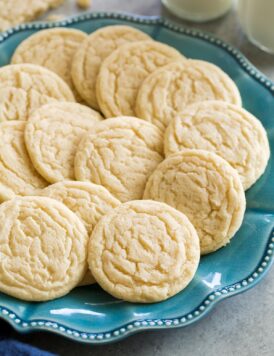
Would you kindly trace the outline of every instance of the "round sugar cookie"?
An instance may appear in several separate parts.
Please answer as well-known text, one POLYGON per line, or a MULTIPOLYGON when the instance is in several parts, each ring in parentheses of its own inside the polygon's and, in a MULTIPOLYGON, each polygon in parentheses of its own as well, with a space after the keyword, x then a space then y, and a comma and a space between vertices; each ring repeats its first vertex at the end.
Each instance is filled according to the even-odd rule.
POLYGON ((25 146, 24 139, 25 122, 21 121, 12 121, 0 123, 0 203, 6 200, 10 199, 16 195, 33 195, 37 193, 37 191, 47 186, 48 184, 39 174, 34 168, 29 157, 25 146))
POLYGON ((236 85, 229 76, 218 67, 211 63, 199 60, 188 60, 186 61, 174 62, 152 73, 143 83, 138 93, 135 109, 137 116, 147 120, 151 122, 163 130, 167 127, 171 119, 184 110, 187 105, 200 101, 211 100, 219 100, 228 102, 237 105, 241 105, 241 99, 239 91, 236 85))
POLYGON ((74 179, 74 158, 77 147, 82 137, 86 133, 98 122, 102 119, 99 113, 83 105, 76 103, 57 102, 43 106, 32 113, 26 125, 25 134, 25 140, 27 149, 33 164, 38 172, 49 182, 52 183, 65 180, 74 179))
MULTIPOLYGON (((89 182, 69 181, 63 181, 49 186, 45 189, 41 191, 41 195, 49 197, 60 201, 73 211, 83 222, 87 230, 89 236, 90 236, 95 226, 102 217, 120 204, 120 202, 115 198, 103 187, 89 182)), ((83 281, 81 281, 80 285, 86 285, 96 283, 90 272, 88 271, 83 281)))
POLYGON ((87 256, 88 234, 81 220, 69 209, 63 204, 55 200, 44 197, 17 197, 0 205, 0 252, 1 256, 0 265, 0 291, 20 299, 30 301, 44 301, 53 299, 63 296, 76 286, 83 277, 87 268, 87 256))
POLYGON ((96 82, 101 64, 112 52, 122 45, 127 43, 151 39, 148 35, 139 30, 129 26, 116 25, 114 26, 106 26, 90 34, 86 40, 81 43, 73 58, 71 70, 71 74, 74 85, 80 95, 85 101, 88 104, 95 109, 99 109, 96 97, 96 82))
POLYGON ((104 186, 118 199, 122 202, 137 199, 141 199, 147 179, 156 167, 163 159, 163 137, 161 131, 153 125, 143 120, 132 117, 119 117, 105 120, 96 125, 83 139, 79 145, 75 158, 74 166, 76 179, 82 181, 89 181, 104 186))
POLYGON ((171 47, 162 43, 154 41, 141 41, 138 42, 126 44, 116 50, 109 56, 105 59, 101 66, 96 85, 96 94, 100 109, 106 117, 120 116, 122 115, 135 116, 135 102, 139 88, 146 77, 156 69, 176 60, 185 59, 178 51, 171 47))
POLYGON ((96 226, 90 239, 88 247, 88 260, 89 266, 95 278, 102 288, 115 297, 131 302, 149 303, 162 301, 173 296, 185 288, 192 279, 197 269, 200 257, 199 238, 193 226, 185 215, 173 208, 163 203, 146 200, 141 201, 132 201, 121 205, 103 217, 96 226))
POLYGON ((244 188, 247 189, 264 173, 270 154, 269 145, 266 132, 260 121, 247 111, 238 106, 224 102, 218 101, 206 101, 191 105, 185 109, 182 113, 172 120, 165 133, 165 142, 164 146, 166 156, 175 153, 184 149, 201 149, 214 152, 230 163, 238 172, 242 181, 244 188))
POLYGON ((167 158, 160 164, 150 177, 147 183, 144 194, 144 199, 151 199, 167 203, 185 214, 196 228, 200 241, 201 253, 206 254, 215 251, 228 243, 240 227, 244 216, 245 208, 245 196, 243 187, 239 176, 236 170, 230 166, 230 164, 214 153, 195 149, 182 151, 167 158))
POLYGON ((17 120, 27 120, 32 111, 47 103, 58 101, 75 101, 73 94, 67 84, 58 76, 54 73, 38 65, 26 64, 19 64, 15 65, 8 65, 0 68, 0 121, 17 120))
POLYGON ((31 63, 45 67, 59 75, 70 87, 76 95, 72 81, 71 74, 71 68, 73 56, 81 43, 87 38, 87 34, 79 30, 67 28, 52 28, 40 31, 32 35, 20 43, 13 55, 11 61, 12 64, 31 63))

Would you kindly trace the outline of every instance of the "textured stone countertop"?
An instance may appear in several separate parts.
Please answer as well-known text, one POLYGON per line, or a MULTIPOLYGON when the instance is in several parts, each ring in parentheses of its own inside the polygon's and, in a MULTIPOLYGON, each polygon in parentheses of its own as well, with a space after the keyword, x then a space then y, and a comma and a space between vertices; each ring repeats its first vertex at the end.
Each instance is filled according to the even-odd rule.
MULTIPOLYGON (((103 346, 97 346, 78 344, 55 335, 42 333, 23 336, 13 333, 19 339, 60 355, 73 356, 77 355, 94 356, 132 356, 165 356, 169 355, 176 356, 217 356, 221 355, 228 356, 238 355, 243 356, 269 356, 274 354, 274 268, 257 287, 250 290, 245 293, 219 303, 210 314, 199 322, 187 328, 141 333, 114 344, 103 346)), ((274 81, 274 57, 261 51, 248 42, 240 29, 234 12, 219 20, 204 24, 194 24, 178 20, 168 13, 161 5, 160 0, 93 0, 92 11, 123 11, 145 15, 162 15, 178 22, 183 26, 195 27, 211 32, 240 49, 253 64, 274 81)), ((67 0, 65 5, 53 13, 72 15, 78 12, 74 0, 67 0)))

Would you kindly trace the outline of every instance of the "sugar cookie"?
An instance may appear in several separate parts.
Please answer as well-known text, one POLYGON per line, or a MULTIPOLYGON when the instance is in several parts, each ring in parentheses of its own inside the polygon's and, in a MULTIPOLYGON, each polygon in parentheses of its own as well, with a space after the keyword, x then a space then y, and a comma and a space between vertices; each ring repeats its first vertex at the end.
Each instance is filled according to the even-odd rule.
POLYGON ((2 1, 0 3, 0 31, 4 31, 10 27, 26 22, 33 20, 44 13, 48 10, 56 7, 62 4, 65 0, 25 0, 21 1, 15 0, 2 1))
POLYGON ((45 67, 59 75, 70 87, 76 95, 71 78, 71 65, 73 57, 80 44, 87 38, 87 34, 79 30, 67 28, 52 28, 40 31, 32 35, 20 43, 20 44, 16 49, 10 62, 14 64, 27 63, 31 63, 45 67))
POLYGON ((183 149, 192 149, 190 148, 202 149, 214 152, 230 163, 238 172, 242 181, 244 188, 247 189, 264 173, 270 154, 269 145, 266 132, 260 121, 251 114, 239 106, 219 101, 207 101, 194 104, 188 107, 178 116, 172 120, 166 131, 165 138, 165 152, 166 156, 177 152, 183 149))
POLYGON ((161 131, 153 125, 143 120, 131 117, 118 117, 105 120, 96 125, 83 139, 78 148, 75 158, 75 175, 77 180, 88 181, 104 186, 118 199, 123 202, 136 199, 141 199, 145 186, 148 177, 163 159, 163 139, 161 131))
POLYGON ((100 67, 105 58, 111 54, 116 49, 122 45, 127 43, 145 40, 149 40, 151 38, 144 33, 132 27, 120 25, 113 26, 106 26, 90 34, 86 40, 80 45, 74 56, 71 69, 72 80, 79 94, 91 107, 98 110, 99 108, 96 97, 96 82, 100 67))
POLYGON ((34 112, 30 117, 26 125, 25 134, 25 140, 27 149, 33 164, 37 170, 48 182, 53 183, 68 179, 74 179, 74 156, 78 145, 83 135, 97 123, 102 119, 99 113, 85 106, 76 103, 58 102, 43 106, 34 112))
POLYGON ((151 201, 133 201, 121 205, 103 217, 96 226, 89 242, 88 251, 88 262, 94 276, 103 289, 117 298, 132 302, 138 302, 145 303, 162 301, 176 294, 186 287, 192 279, 198 266, 200 256, 199 239, 193 226, 184 214, 163 203, 151 201))
MULTIPOLYGON (((41 195, 49 197, 60 201, 73 211, 83 222, 87 230, 89 236, 90 236, 95 226, 102 217, 120 204, 120 202, 109 193, 104 187, 87 182, 67 181, 63 181, 49 186, 45 189, 41 191, 41 195)), ((96 282, 89 271, 80 285, 87 285, 96 282)))
POLYGON ((151 199, 164 202, 174 207, 185 214, 190 220, 196 229, 200 239, 201 253, 204 254, 212 252, 227 244, 237 231, 241 225, 245 210, 245 196, 243 187, 239 176, 236 170, 229 165, 224 159, 211 152, 200 150, 186 150, 170 156, 163 161, 157 168, 150 177, 147 183, 144 195, 144 199, 151 199))
POLYGON ((66 294, 79 283, 87 269, 87 254, 88 234, 81 220, 69 209, 63 204, 55 200, 44 197, 18 197, 0 205, 0 252, 1 256, 0 265, 0 291, 20 299, 31 301, 44 301, 60 297, 66 294))
POLYGON ((241 98, 237 87, 230 77, 218 67, 211 63, 199 60, 189 60, 172 63, 152 73, 143 83, 138 93, 135 109, 137 116, 147 120, 164 130, 167 126, 172 118, 185 109, 186 106, 195 102, 207 100, 220 100, 239 105, 241 105, 241 98))
POLYGON ((17 195, 29 195, 36 194, 37 191, 47 186, 47 182, 40 176, 33 166, 27 152, 24 141, 24 136, 25 122, 13 121, 11 122, 5 122, 0 124, 0 203, 17 195))
POLYGON ((26 120, 33 110, 34 110, 45 104, 55 101, 75 101, 73 94, 65 82, 54 73, 40 66, 29 64, 20 64, 16 65, 8 65, 0 68, 0 121, 17 120, 26 120))
POLYGON ((104 61, 101 66, 96 85, 96 94, 100 109, 106 117, 125 115, 131 116, 135 115, 134 107, 137 94, 140 87, 145 78, 156 69, 176 60, 181 60, 184 58, 178 51, 171 47, 162 43, 154 41, 142 41, 124 45, 116 50, 108 57, 104 61))

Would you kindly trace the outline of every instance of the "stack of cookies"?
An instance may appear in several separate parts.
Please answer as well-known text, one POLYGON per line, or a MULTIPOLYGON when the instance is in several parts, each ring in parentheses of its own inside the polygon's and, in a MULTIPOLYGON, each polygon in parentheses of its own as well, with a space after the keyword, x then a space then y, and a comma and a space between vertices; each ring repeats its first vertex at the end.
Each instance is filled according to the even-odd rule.
POLYGON ((219 68, 208 62, 186 58, 172 47, 152 40, 148 35, 134 28, 125 26, 109 26, 98 30, 89 35, 75 29, 57 28, 41 31, 24 40, 14 52, 10 65, 0 68, 0 270, 0 290, 15 297, 31 301, 44 301, 60 297, 79 285, 87 285, 98 282, 103 289, 118 298, 132 302, 158 302, 171 297, 185 288, 195 276, 201 255, 211 253, 226 245, 240 228, 245 213, 245 192, 264 174, 270 154, 266 132, 258 119, 242 108, 240 94, 234 82, 219 68))

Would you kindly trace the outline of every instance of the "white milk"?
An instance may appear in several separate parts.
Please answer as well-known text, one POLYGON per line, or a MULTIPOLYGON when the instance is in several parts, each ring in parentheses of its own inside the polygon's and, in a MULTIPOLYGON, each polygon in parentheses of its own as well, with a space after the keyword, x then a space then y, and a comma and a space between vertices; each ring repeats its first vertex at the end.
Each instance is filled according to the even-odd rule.
POLYGON ((274 53, 274 0, 238 0, 238 11, 239 19, 244 31, 252 43, 269 52, 274 53))
POLYGON ((175 15, 185 19, 199 22, 211 20, 216 18, 222 15, 227 12, 230 8, 232 4, 232 0, 162 0, 163 4, 175 15))

